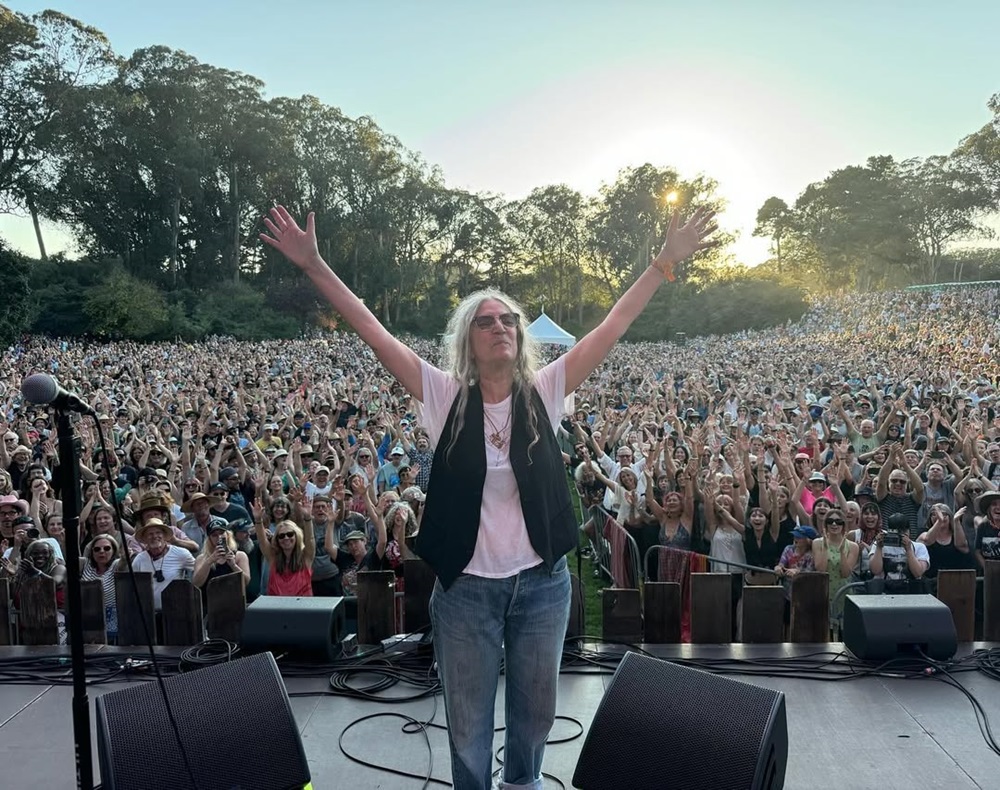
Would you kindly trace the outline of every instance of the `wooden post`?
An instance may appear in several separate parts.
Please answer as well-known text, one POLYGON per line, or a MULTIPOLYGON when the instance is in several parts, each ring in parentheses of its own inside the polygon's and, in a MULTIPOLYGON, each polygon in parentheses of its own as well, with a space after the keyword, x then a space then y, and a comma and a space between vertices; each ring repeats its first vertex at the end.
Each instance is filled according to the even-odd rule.
POLYGON ((742 605, 742 642, 747 643, 780 643, 784 641, 784 617, 785 597, 784 588, 776 586, 756 586, 750 585, 743 588, 742 605))
POLYGON ((81 605, 83 624, 83 641, 87 644, 107 644, 106 617, 103 596, 103 582, 99 579, 81 581, 81 605))
POLYGON ((983 640, 989 642, 1000 642, 1000 560, 985 560, 984 565, 984 595, 983 640))
POLYGON ((143 625, 143 618, 148 626, 150 639, 156 644, 156 636, 154 614, 154 602, 151 572, 134 572, 136 590, 132 588, 131 576, 127 570, 116 572, 115 579, 118 620, 118 644, 127 646, 144 645, 147 641, 146 631, 143 625), (138 601, 135 599, 138 592, 138 601))
POLYGON ((395 572, 391 571, 358 571, 357 576, 358 624, 358 643, 365 645, 378 645, 385 639, 394 636, 395 572))
POLYGON ((246 606, 243 573, 234 572, 211 579, 207 585, 207 616, 206 621, 208 637, 212 639, 222 639, 238 644, 241 638, 243 621, 245 616, 246 606))
POLYGON ((59 641, 55 583, 53 579, 39 576, 23 579, 19 591, 21 645, 56 645, 59 641))
POLYGON ((691 578, 691 644, 727 644, 732 642, 732 605, 733 585, 731 573, 692 573, 691 578))
POLYGON ((636 644, 642 641, 642 619, 640 605, 640 590, 632 588, 605 588, 602 592, 602 607, 603 611, 602 636, 606 641, 636 644))
POLYGON ((416 632, 430 628, 429 602, 436 580, 436 576, 427 563, 421 559, 406 559, 404 563, 404 618, 407 629, 411 632, 416 632))
POLYGON ((173 579, 163 591, 161 597, 162 604, 163 644, 174 646, 189 646, 197 644, 204 640, 204 629, 201 591, 188 579, 173 579))
POLYGON ((643 589, 644 633, 644 642, 652 644, 676 644, 681 642, 682 636, 681 626, 682 608, 681 585, 675 582, 647 582, 643 589))
POLYGON ((799 574, 793 578, 791 590, 791 608, 790 641, 794 643, 824 643, 829 642, 830 623, 829 618, 829 576, 825 573, 810 572, 799 574))
POLYGON ((937 597, 948 606, 952 613, 959 642, 972 642, 975 638, 975 614, 976 572, 973 568, 966 570, 940 570, 937 575, 938 587, 937 597))
POLYGON ((585 612, 584 589, 580 579, 575 575, 571 573, 571 600, 570 615, 567 625, 566 638, 585 636, 585 612))
POLYGON ((11 623, 12 607, 9 584, 5 578, 0 581, 0 646, 9 646, 12 644, 11 623))

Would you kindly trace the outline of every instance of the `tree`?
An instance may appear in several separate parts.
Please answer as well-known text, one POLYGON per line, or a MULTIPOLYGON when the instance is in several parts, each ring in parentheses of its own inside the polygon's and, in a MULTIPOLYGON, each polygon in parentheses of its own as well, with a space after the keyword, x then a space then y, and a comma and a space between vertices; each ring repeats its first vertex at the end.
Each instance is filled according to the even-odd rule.
POLYGON ((92 331, 97 334, 115 337, 122 336, 130 338, 145 339, 154 337, 165 327, 168 317, 167 301, 160 290, 154 284, 135 278, 119 265, 115 265, 104 281, 88 290, 85 298, 84 311, 91 321, 92 331))
POLYGON ((965 166, 961 159, 941 156, 933 156, 926 159, 912 159, 901 163, 900 174, 903 179, 908 221, 925 260, 925 282, 937 282, 940 268, 948 243, 958 238, 969 238, 986 232, 976 221, 977 216, 988 208, 991 202, 990 192, 976 171, 965 166))
MULTIPOLYGON (((719 210, 722 202, 715 196, 716 182, 702 176, 685 182, 672 168, 658 168, 648 163, 639 167, 622 169, 614 183, 602 187, 598 198, 592 203, 588 224, 588 243, 590 259, 596 273, 604 282, 612 301, 616 300, 638 274, 646 267, 661 245, 670 217, 674 210, 686 211, 695 206, 703 205, 719 210)), ((695 279, 706 276, 706 264, 718 258, 732 237, 719 233, 720 247, 697 254, 686 268, 695 279)))
POLYGON ((22 255, 10 250, 0 241, 0 281, 4 286, 4 296, 0 303, 0 347, 7 347, 26 327, 30 308, 29 263, 22 255))
POLYGON ((898 165, 891 156, 870 157, 864 166, 851 166, 832 172, 824 181, 807 186, 795 203, 796 227, 821 256, 826 284, 830 288, 858 287, 864 290, 881 285, 910 283, 920 263, 920 253, 909 224, 906 190, 898 165))
POLYGON ((59 12, 47 10, 28 18, 0 5, 0 113, 0 195, 7 211, 28 210, 32 217, 42 260, 47 258, 39 221, 38 193, 48 185, 49 151, 59 116, 80 88, 105 81, 112 72, 116 59, 108 41, 101 32, 59 12))
POLYGON ((1000 206, 1000 92, 993 95, 987 104, 994 117, 979 130, 963 139, 953 156, 960 159, 966 165, 976 171, 984 184, 991 190, 994 206, 1000 206))
POLYGON ((770 238, 773 242, 777 265, 777 271, 780 276, 782 269, 782 240, 793 227, 794 217, 793 213, 785 201, 777 197, 769 197, 758 211, 755 228, 753 232, 754 236, 770 238))
POLYGON ((543 305, 558 323, 565 323, 575 307, 578 316, 582 309, 584 262, 586 247, 586 202, 580 193, 563 185, 534 189, 526 199, 509 204, 506 214, 507 221, 516 232, 524 267, 533 274, 534 288, 529 302, 543 305))

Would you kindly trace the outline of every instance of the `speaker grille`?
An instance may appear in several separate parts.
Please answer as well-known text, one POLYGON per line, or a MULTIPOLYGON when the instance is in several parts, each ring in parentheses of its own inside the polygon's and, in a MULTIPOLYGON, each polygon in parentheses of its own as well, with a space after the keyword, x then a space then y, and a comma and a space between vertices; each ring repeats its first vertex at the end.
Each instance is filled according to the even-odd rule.
POLYGON ((783 694, 630 652, 622 661, 595 716, 573 778, 574 785, 585 790, 670 790, 728 790, 782 787, 787 757, 787 732, 783 694))
POLYGON ((165 680, 166 691, 195 780, 193 785, 182 758, 156 681, 133 686, 101 696, 96 700, 99 756, 103 787, 109 790, 178 790, 195 786, 200 790, 298 790, 310 780, 307 762, 283 683, 271 653, 266 653, 207 668, 165 680))

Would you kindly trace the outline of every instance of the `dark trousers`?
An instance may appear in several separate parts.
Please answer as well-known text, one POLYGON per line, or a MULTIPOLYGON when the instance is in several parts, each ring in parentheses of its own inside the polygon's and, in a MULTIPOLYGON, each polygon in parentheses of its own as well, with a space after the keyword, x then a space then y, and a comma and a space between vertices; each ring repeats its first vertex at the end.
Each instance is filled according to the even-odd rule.
POLYGON ((314 597, 338 597, 342 596, 342 586, 339 574, 335 576, 320 580, 313 580, 311 585, 314 597))

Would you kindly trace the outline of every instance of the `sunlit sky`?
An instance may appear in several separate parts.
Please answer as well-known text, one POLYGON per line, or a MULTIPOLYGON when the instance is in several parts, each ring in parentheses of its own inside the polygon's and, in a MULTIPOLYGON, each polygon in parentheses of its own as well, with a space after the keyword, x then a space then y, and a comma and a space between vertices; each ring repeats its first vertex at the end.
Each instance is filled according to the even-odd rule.
MULTIPOLYGON (((835 169, 883 153, 902 158, 951 152, 960 139, 990 120, 985 101, 1000 89, 1000 2, 993 0, 840 0, 834 3, 768 0, 709 0, 681 3, 670 0, 366 0, 199 0, 66 0, 43 3, 6 1, 9 8, 29 14, 51 6, 105 32, 120 55, 156 43, 183 50, 212 65, 251 73, 265 81, 269 96, 312 94, 352 115, 368 115, 442 170, 449 185, 522 197, 535 187, 561 182, 591 194, 627 165, 674 165, 686 177, 702 172, 717 180, 728 207, 720 222, 740 235, 734 251, 740 260, 751 265, 767 257, 767 241, 751 238, 757 208, 772 194, 792 202, 805 186, 835 169)), ((0 234, 27 253, 37 252, 27 220, 0 217, 0 234)), ((49 250, 69 247, 69 237, 56 228, 45 226, 49 250)))

